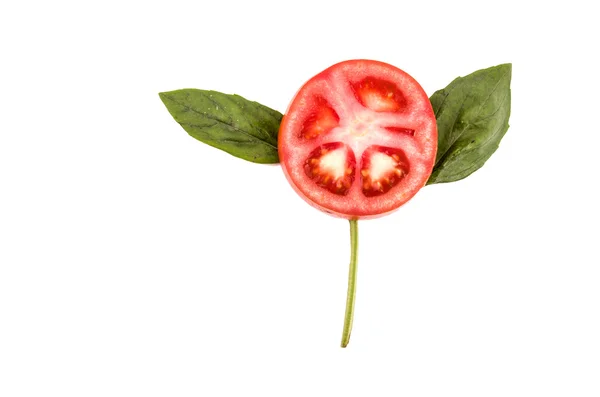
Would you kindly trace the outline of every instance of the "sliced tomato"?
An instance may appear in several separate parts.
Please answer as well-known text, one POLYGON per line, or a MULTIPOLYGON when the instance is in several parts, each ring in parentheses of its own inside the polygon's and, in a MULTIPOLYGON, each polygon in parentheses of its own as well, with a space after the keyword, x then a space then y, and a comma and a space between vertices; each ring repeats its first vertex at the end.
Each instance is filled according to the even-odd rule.
POLYGON ((433 168, 437 146, 436 120, 428 97, 422 88, 410 75, 391 65, 372 60, 351 60, 334 65, 315 76, 302 86, 292 101, 281 123, 278 140, 280 162, 288 180, 299 195, 316 208, 343 218, 356 219, 377 217, 393 211, 412 198, 427 181, 433 168))

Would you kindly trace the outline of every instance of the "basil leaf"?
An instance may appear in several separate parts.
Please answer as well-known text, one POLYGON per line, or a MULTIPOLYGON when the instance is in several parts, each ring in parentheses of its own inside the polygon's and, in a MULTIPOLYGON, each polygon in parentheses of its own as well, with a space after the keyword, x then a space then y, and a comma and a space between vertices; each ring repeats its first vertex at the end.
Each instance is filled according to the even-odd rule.
POLYGON ((277 137, 282 114, 259 103, 247 100, 240 96, 224 94, 216 91, 193 89, 182 89, 158 94, 174 119, 193 137, 204 143, 246 160, 257 163, 278 163, 277 137))
POLYGON ((497 149, 509 126, 508 122, 511 108, 510 97, 511 64, 503 64, 493 67, 477 71, 467 76, 457 78, 445 88, 434 93, 430 99, 437 120, 438 132, 438 150, 435 165, 427 184, 451 182, 463 179, 480 168, 497 149))

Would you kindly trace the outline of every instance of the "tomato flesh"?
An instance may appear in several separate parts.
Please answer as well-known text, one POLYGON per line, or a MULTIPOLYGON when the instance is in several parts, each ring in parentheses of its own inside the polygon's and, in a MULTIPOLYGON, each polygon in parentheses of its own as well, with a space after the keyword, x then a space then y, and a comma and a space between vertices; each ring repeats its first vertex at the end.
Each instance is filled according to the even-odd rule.
POLYGON ((395 186, 408 174, 409 170, 408 162, 405 156, 401 149, 376 146, 372 146, 363 152, 361 173, 362 186, 362 193, 367 197, 372 197, 385 194, 395 186))
POLYGON ((377 112, 391 112, 398 111, 406 107, 406 100, 396 85, 391 82, 376 78, 371 77, 367 77, 359 83, 353 85, 356 98, 360 101, 362 105, 377 112))
POLYGON ((396 67, 381 62, 366 60, 351 60, 334 65, 309 80, 297 93, 284 116, 279 133, 279 157, 286 177, 298 194, 313 206, 328 213, 349 219, 373 218, 393 211, 413 197, 426 182, 433 167, 437 146, 437 133, 435 117, 427 95, 413 78, 396 67))
POLYGON ((355 169, 356 163, 353 152, 343 143, 337 142, 322 145, 315 149, 308 157, 305 163, 304 168, 306 173, 317 185, 322 187, 335 194, 342 195, 346 195, 353 183, 355 175, 355 169))
POLYGON ((301 133, 302 136, 307 139, 312 139, 328 132, 339 125, 339 117, 333 108, 326 103, 321 97, 316 100, 318 108, 316 112, 308 117, 304 123, 301 133))

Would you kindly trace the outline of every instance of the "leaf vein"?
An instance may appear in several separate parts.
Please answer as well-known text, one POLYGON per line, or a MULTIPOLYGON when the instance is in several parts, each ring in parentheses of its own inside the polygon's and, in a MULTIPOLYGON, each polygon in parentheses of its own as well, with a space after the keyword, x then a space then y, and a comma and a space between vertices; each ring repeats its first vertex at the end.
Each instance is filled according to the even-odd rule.
MULTIPOLYGON (((263 144, 271 147, 277 149, 277 147, 269 142, 267 142, 255 136, 250 133, 239 128, 229 123, 223 121, 211 115, 201 112, 196 109, 178 101, 171 96, 165 94, 164 96, 171 101, 180 106, 199 115, 200 116, 228 126, 235 130, 235 131, 247 136, 252 139, 255 139, 259 141, 263 144)), ((188 123, 179 123, 182 124, 190 124, 188 123)))

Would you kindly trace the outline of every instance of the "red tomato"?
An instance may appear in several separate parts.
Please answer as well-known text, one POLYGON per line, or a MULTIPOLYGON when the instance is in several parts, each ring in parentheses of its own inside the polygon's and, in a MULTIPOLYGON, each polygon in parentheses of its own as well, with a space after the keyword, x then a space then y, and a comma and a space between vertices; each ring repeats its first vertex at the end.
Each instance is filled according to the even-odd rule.
POLYGON ((297 193, 311 205, 330 214, 349 219, 360 219, 378 217, 393 211, 413 197, 429 178, 435 161, 437 146, 437 132, 436 121, 428 96, 413 78, 398 68, 381 62, 368 60, 350 60, 334 65, 315 76, 302 86, 291 103, 281 123, 278 140, 280 162, 288 180, 297 193))

